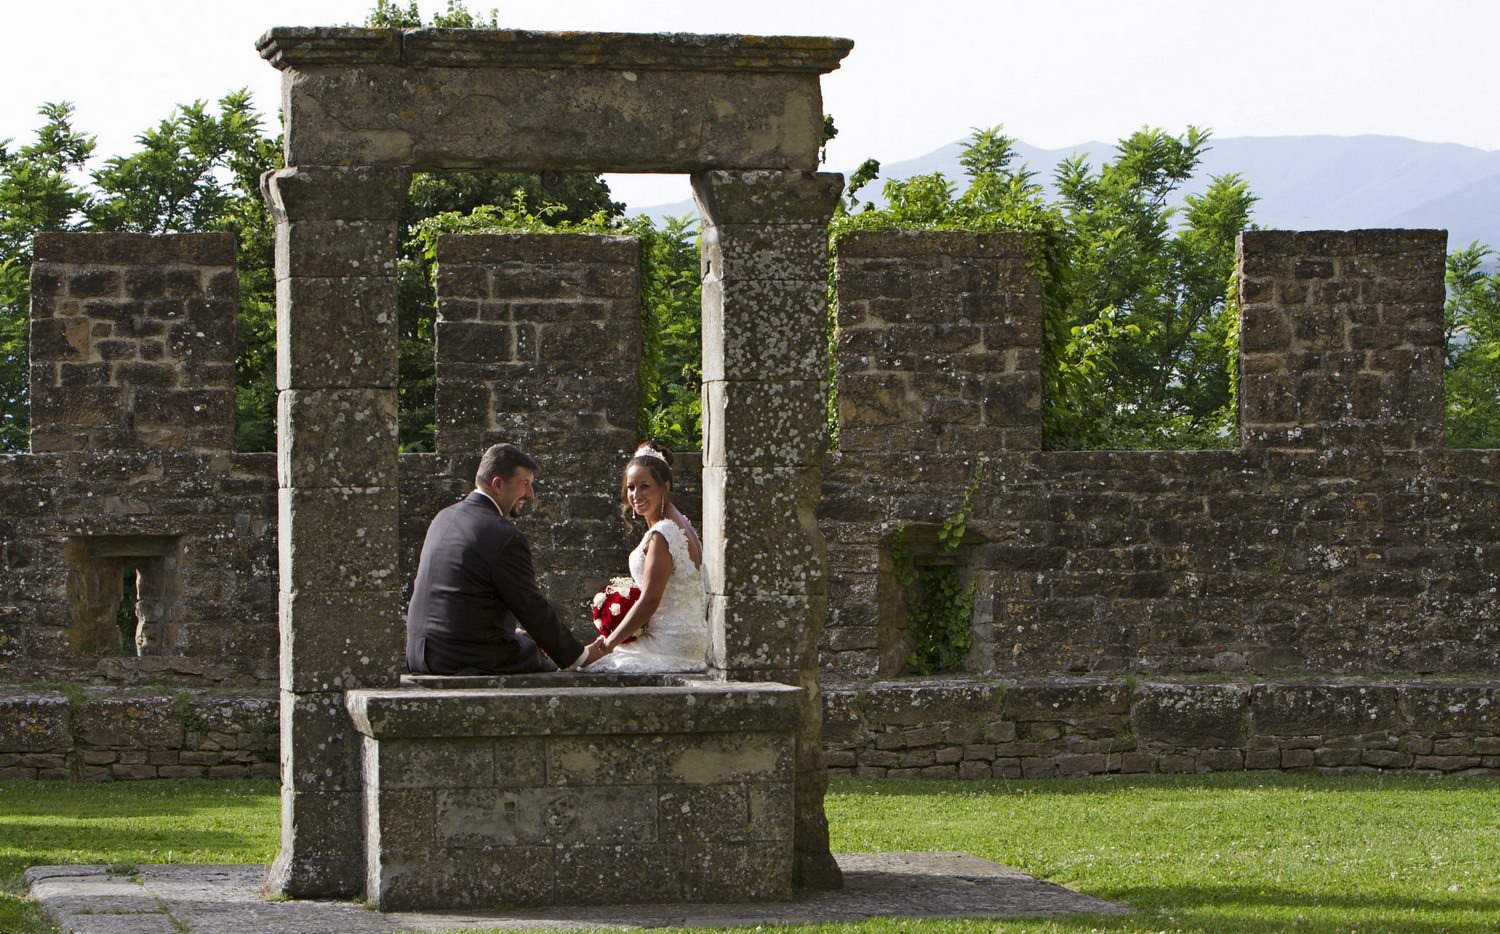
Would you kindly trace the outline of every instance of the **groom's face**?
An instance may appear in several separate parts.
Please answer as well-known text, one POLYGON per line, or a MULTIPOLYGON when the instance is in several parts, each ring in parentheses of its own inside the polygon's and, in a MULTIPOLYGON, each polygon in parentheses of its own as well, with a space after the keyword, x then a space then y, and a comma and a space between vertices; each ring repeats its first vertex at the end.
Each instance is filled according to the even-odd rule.
POLYGON ((523 513, 526 507, 535 497, 533 486, 533 471, 519 466, 510 478, 495 478, 492 482, 490 492, 503 513, 512 519, 517 518, 523 513))

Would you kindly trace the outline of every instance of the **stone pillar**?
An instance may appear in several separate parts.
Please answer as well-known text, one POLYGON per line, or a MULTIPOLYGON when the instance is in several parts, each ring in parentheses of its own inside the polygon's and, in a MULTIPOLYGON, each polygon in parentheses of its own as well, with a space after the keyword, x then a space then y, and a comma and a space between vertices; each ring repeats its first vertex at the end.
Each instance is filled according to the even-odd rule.
POLYGON ((359 739, 344 708, 345 690, 397 685, 405 648, 398 575, 397 378, 397 221, 411 178, 407 169, 300 166, 268 174, 262 183, 277 223, 278 452, 280 556, 282 847, 268 883, 271 890, 294 897, 336 897, 357 895, 364 885, 363 806, 359 739))
POLYGON ((808 888, 839 888, 843 878, 830 852, 823 800, 827 778, 822 760, 817 646, 827 613, 826 550, 816 517, 827 438, 827 223, 843 185, 838 174, 777 171, 710 171, 693 176, 694 193, 702 216, 704 454, 703 491, 705 567, 709 569, 711 660, 732 680, 779 681, 804 687, 806 699, 796 746, 795 851, 797 885, 808 888))
POLYGON ((1446 233, 1439 230, 1365 230, 1300 232, 1255 231, 1242 234, 1238 243, 1238 291, 1241 319, 1241 431, 1246 446, 1282 449, 1420 449, 1443 446, 1443 316, 1446 233))

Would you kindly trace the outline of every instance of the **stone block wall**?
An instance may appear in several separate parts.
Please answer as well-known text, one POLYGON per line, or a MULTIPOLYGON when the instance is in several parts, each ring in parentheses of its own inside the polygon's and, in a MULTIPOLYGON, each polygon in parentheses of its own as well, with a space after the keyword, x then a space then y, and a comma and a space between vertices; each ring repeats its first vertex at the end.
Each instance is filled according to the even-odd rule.
POLYGON ((1062 678, 1009 680, 932 679, 829 688, 824 734, 830 774, 869 778, 1052 778, 1114 773, 1186 773, 1250 769, 1344 773, 1401 770, 1431 774, 1500 775, 1500 721, 1496 705, 1500 685, 1411 680, 1236 681, 1212 683, 1155 680, 1138 682, 1062 678))
POLYGON ((237 284, 231 235, 40 234, 32 274, 31 453, 0 457, 0 677, 13 682, 82 679, 128 683, 146 678, 178 676, 201 683, 246 684, 275 677, 276 656, 274 455, 232 453, 237 284), (131 623, 119 624, 122 603, 131 623))
MULTIPOLYGON (((958 560, 977 589, 976 646, 964 670, 1000 674, 1386 672, 1488 675, 1500 661, 1500 485, 1493 480, 1497 452, 1449 450, 1440 446, 1443 240, 1441 232, 1364 231, 1339 234, 1245 234, 1241 242, 1244 369, 1248 377, 1242 389, 1244 443, 1238 450, 1165 452, 1051 451, 1012 447, 1009 426, 984 433, 983 404, 998 403, 1014 379, 1006 329, 989 329, 960 362, 940 365, 978 388, 965 439, 949 447, 941 423, 926 436, 888 431, 879 445, 841 445, 827 469, 821 521, 830 540, 832 613, 823 648, 824 671, 849 678, 901 674, 899 653, 885 648, 899 596, 889 585, 891 535, 904 526, 914 541, 957 511, 979 464, 984 464, 958 560)), ((952 301, 928 287, 929 268, 903 259, 913 253, 939 253, 955 267, 954 281, 977 276, 1008 250, 1011 277, 1024 276, 1022 240, 994 234, 966 254, 945 234, 869 234, 840 245, 839 294, 854 294, 839 352, 841 437, 879 425, 887 412, 931 404, 928 391, 900 386, 921 366, 867 351, 867 347, 918 348, 930 330, 928 304, 952 301)), ((1020 289, 1002 283, 981 293, 964 319, 977 331, 1020 289)), ((1022 311, 1039 327, 1041 302, 1033 293, 1022 311)), ((942 361, 942 348, 909 354, 942 361)), ((1040 405, 1024 410, 1039 431, 1040 405)))
POLYGON ((277 700, 266 695, 181 690, 175 693, 94 691, 69 694, 23 688, 0 697, 0 779, 49 779, 103 781, 166 778, 277 778, 277 700))
POLYGON ((884 454, 903 459, 1005 450, 1035 450, 1041 448, 1041 292, 1039 282, 1027 272, 1024 240, 1010 234, 860 232, 846 237, 838 247, 839 451, 884 454))
MULTIPOLYGON (((1494 727, 1486 716, 1500 663, 1500 496, 1495 453, 1441 447, 1441 234, 1421 230, 1246 234, 1241 244, 1242 444, 1236 451, 1056 452, 1040 449, 1040 296, 1025 270, 1025 242, 1011 235, 865 234, 839 245, 841 445, 824 460, 818 525, 828 544, 828 621, 820 643, 830 766, 851 771, 943 767, 926 774, 1021 774, 1071 771, 1247 767, 1492 769, 1494 727), (920 558, 936 559, 936 528, 957 506, 983 460, 965 541, 950 558, 976 587, 974 650, 960 669, 929 680, 905 674, 906 611, 889 550, 898 527, 920 558), (1092 684, 1068 719, 1023 716, 1014 704, 1049 683, 1092 684), (1367 731, 1335 719, 1348 691, 1395 695, 1393 718, 1367 731), (1306 698, 1304 724, 1265 724, 1292 687, 1306 698), (920 720, 928 696, 961 713, 920 720), (1203 721, 1225 724, 1213 743, 1190 732, 1203 721), (852 697, 898 699, 851 713, 852 697), (1007 707, 991 700, 1007 684, 1007 707)), ((229 423, 168 448, 149 430, 121 442, 119 451, 70 450, 45 412, 33 427, 62 449, 0 458, 0 678, 19 686, 71 680, 130 690, 164 681, 155 706, 174 709, 173 690, 209 688, 271 696, 277 668, 274 455, 228 452, 229 423), (137 656, 111 624, 125 567, 143 576, 149 652, 137 656)), ((447 383, 442 451, 399 458, 402 605, 430 516, 469 491, 481 446, 510 432, 543 461, 539 501, 527 522, 546 589, 582 635, 592 589, 621 571, 634 538, 616 519, 617 470, 635 437, 624 398, 630 383, 578 365, 629 353, 638 319, 625 307, 634 249, 609 238, 481 238, 444 253, 438 372, 447 383), (508 377, 530 360, 524 385, 508 377)), ((92 281, 147 282, 131 265, 172 268, 176 279, 222 290, 229 253, 175 239, 58 235, 35 282, 39 315, 95 307, 113 329, 121 302, 67 304, 92 281)), ((0 767, 73 775, 135 777, 120 749, 97 747, 67 719, 14 714, 42 726, 0 729, 0 767)), ((142 345, 192 307, 228 307, 186 290, 181 304, 141 300, 129 320, 142 345)), ((66 370, 70 344, 38 342, 33 372, 108 375, 104 366, 66 370)), ((701 516, 700 460, 689 452, 677 471, 689 516, 701 516)), ((135 427, 121 393, 88 431, 135 427)), ((184 360, 224 354, 223 329, 210 326, 184 360)), ((197 369, 198 391, 232 389, 232 374, 220 366, 197 369)), ((49 711, 69 707, 65 694, 45 691, 49 711)), ((618 376, 635 368, 624 356, 606 368, 618 376)))
POLYGON ((115 233, 68 234, 40 233, 36 238, 31 276, 31 449, 33 453, 178 449, 229 451, 233 446, 235 319, 238 297, 234 237, 230 234, 149 236, 115 233))
POLYGON ((1258 232, 1245 236, 1238 250, 1241 333, 1241 434, 1246 447, 1329 450, 1352 448, 1407 450, 1441 447, 1443 416, 1442 368, 1444 283, 1441 273, 1446 240, 1441 231, 1358 231, 1354 232, 1258 232))
MULTIPOLYGON (((820 517, 829 540, 831 616, 821 650, 830 695, 828 731, 831 765, 860 774, 1020 775, 1112 771, 1285 767, 1495 768, 1495 722, 1488 716, 1500 659, 1500 489, 1494 478, 1499 452, 1442 448, 1441 366, 1444 236, 1431 230, 1244 234, 1240 246, 1242 446, 1231 451, 1038 451, 999 430, 985 432, 984 403, 1013 383, 1012 347, 974 338, 962 359, 931 337, 930 310, 955 301, 934 283, 980 279, 1005 254, 1012 264, 966 305, 962 323, 976 330, 1003 316, 1008 296, 1027 294, 1005 278, 1023 277, 1024 242, 1006 235, 865 234, 839 248, 841 437, 852 440, 830 456, 820 517), (974 646, 963 665, 935 683, 909 677, 905 592, 895 583, 892 544, 898 530, 918 561, 937 555, 935 529, 960 508, 970 483, 974 489, 963 545, 948 558, 975 589, 974 646), (925 365, 977 386, 960 444, 943 421, 906 434, 891 413, 933 410, 919 381, 925 365), (1013 710, 1020 696, 1081 678, 1091 680, 1065 719, 1013 710), (1211 743, 1193 738, 1192 724, 1222 718, 1222 691, 1239 692, 1224 735, 1211 743), (1351 693, 1383 698, 1380 717, 1352 723, 1340 713, 1351 693), (1436 691, 1468 718, 1457 727, 1430 709, 1436 691), (1306 707, 1301 723, 1276 722, 1275 711, 1291 696, 1306 707), (954 267, 941 275, 908 257, 931 254, 954 267), (1177 685, 1183 676, 1225 682, 1219 687, 1177 685)), ((1033 295, 1010 308, 1040 324, 1040 301, 1033 295)), ((1040 429, 1040 406, 1008 404, 1040 429)))

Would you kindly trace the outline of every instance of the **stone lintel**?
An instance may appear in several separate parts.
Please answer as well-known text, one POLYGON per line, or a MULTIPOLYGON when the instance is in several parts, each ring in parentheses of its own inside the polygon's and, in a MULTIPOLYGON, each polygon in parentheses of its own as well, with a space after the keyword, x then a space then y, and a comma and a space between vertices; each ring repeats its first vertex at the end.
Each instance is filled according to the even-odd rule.
POLYGON ((397 47, 379 30, 273 30, 261 51, 283 70, 286 164, 406 167, 424 170, 692 172, 720 167, 815 170, 824 126, 819 74, 832 68, 849 46, 837 40, 526 33, 486 30, 394 31, 397 47))
POLYGON ((632 733, 791 732, 797 727, 803 689, 780 684, 749 684, 705 681, 678 685, 614 687, 588 687, 588 675, 580 675, 578 687, 438 690, 419 688, 347 691, 346 705, 358 731, 379 740, 406 738, 618 734, 632 733))
POLYGON ((404 30, 349 27, 272 27, 257 41, 257 51, 278 70, 334 65, 387 64, 471 68, 619 69, 624 68, 682 71, 746 71, 827 73, 835 69, 853 47, 853 40, 829 37, 561 32, 514 30, 421 28, 404 30))

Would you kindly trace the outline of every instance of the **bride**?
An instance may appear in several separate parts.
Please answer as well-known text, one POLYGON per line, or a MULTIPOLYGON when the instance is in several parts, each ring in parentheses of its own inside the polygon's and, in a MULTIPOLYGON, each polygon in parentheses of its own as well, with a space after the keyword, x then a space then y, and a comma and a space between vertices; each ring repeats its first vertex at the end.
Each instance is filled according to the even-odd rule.
POLYGON ((621 513, 627 524, 632 513, 643 518, 649 526, 642 540, 629 556, 629 570, 641 595, 610 634, 595 640, 604 656, 586 667, 591 672, 656 672, 701 671, 706 668, 707 635, 701 541, 693 527, 672 502, 671 451, 649 441, 641 445, 625 466, 621 490, 621 513))

